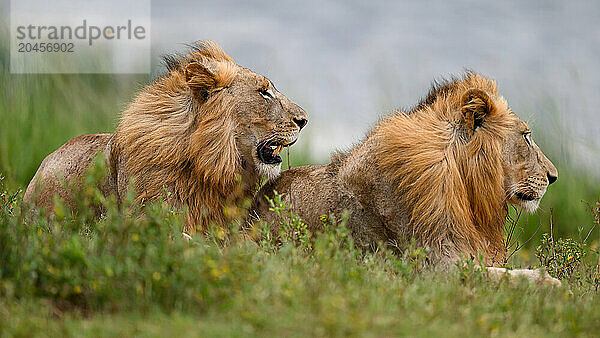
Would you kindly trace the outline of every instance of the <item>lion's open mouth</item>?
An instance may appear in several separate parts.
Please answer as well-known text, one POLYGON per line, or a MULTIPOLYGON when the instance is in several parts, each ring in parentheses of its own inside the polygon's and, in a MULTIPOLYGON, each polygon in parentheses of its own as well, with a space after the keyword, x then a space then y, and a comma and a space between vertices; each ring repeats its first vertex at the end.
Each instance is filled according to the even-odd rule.
POLYGON ((535 197, 529 194, 524 193, 520 192, 518 192, 514 195, 517 197, 522 200, 527 201, 531 201, 536 199, 535 197))
POLYGON ((280 141, 262 141, 257 147, 257 154, 260 161, 266 164, 278 164, 282 162, 282 158, 279 155, 284 147, 289 146, 294 143, 285 144, 280 141))

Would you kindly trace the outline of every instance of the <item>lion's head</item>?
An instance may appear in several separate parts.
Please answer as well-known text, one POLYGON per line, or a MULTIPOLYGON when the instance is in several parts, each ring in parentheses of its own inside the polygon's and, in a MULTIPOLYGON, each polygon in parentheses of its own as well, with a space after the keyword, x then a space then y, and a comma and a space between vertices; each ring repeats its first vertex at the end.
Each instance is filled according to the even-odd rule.
POLYGON ((307 122, 307 115, 302 109, 282 95, 267 78, 237 64, 213 41, 204 41, 193 45, 190 53, 182 56, 166 56, 165 61, 168 72, 143 90, 129 108, 124 113, 115 137, 115 150, 129 177, 134 179, 134 185, 141 197, 151 198, 161 195, 165 187, 173 192, 176 200, 189 208, 192 223, 201 223, 205 221, 222 221, 224 205, 233 203, 241 197, 247 197, 255 187, 260 177, 271 179, 278 176, 282 160, 279 154, 283 148, 295 143, 301 129, 307 122), (235 185, 241 186, 243 193, 237 195, 235 185))
MULTIPOLYGON (((282 160, 279 154, 283 148, 291 145, 296 141, 300 131, 307 122, 307 115, 299 106, 293 103, 276 89, 272 82, 265 77, 250 70, 236 65, 231 58, 224 53, 217 44, 211 41, 199 42, 189 57, 171 64, 170 69, 182 72, 195 100, 206 108, 202 110, 220 111, 226 123, 233 123, 235 129, 233 137, 229 137, 229 141, 234 141, 237 154, 244 165, 254 169, 260 176, 271 179, 278 176, 282 160)), ((213 121, 205 118, 205 123, 197 127, 195 144, 204 146, 211 142, 205 138, 212 138, 211 133, 204 132, 204 127, 213 121)), ((210 161, 205 161, 205 165, 211 165, 210 161)), ((198 158, 207 158, 199 154, 198 158)))
MULTIPOLYGON (((529 212, 535 212, 548 186, 556 181, 558 176, 558 171, 532 139, 530 127, 515 114, 508 106, 507 102, 503 97, 498 95, 495 82, 476 74, 469 73, 463 83, 458 82, 454 83, 457 96, 460 95, 460 123, 468 135, 467 140, 471 137, 471 141, 482 142, 487 142, 489 147, 493 145, 494 151, 489 154, 500 158, 502 168, 497 168, 493 171, 500 177, 504 177, 504 190, 507 202, 521 207, 529 212), (488 140, 479 140, 477 136, 485 136, 488 140), (476 135, 482 128, 483 135, 476 135)), ((479 146, 484 143, 475 143, 479 146)), ((485 151, 484 147, 479 151, 485 151)))
POLYGON ((248 162, 253 164, 259 175, 271 179, 278 176, 282 160, 279 155, 282 149, 295 143, 301 130, 307 124, 307 115, 299 106, 293 103, 276 89, 272 82, 248 69, 240 69, 237 75, 222 95, 226 95, 229 99, 238 98, 231 101, 233 115, 238 125, 238 129, 236 133, 237 147, 243 159, 248 162))
POLYGON ((375 151, 384 171, 397 187, 407 209, 411 210, 411 222, 414 232, 428 244, 444 246, 450 241, 462 252, 487 252, 487 258, 494 261, 503 259, 502 229, 506 215, 506 204, 518 205, 531 212, 535 211, 548 186, 557 179, 558 171, 532 140, 530 128, 510 110, 505 99, 499 95, 494 81, 475 73, 469 72, 462 78, 435 85, 427 97, 409 113, 399 113, 383 121, 376 129, 374 134, 381 146, 375 151))

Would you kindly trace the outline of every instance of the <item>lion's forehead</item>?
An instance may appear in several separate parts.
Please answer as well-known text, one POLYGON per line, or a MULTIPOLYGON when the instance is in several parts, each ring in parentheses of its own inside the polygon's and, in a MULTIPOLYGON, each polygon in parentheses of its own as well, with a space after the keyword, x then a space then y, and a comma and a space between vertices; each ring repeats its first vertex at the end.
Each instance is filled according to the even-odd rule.
POLYGON ((519 133, 523 133, 530 132, 530 128, 529 124, 521 119, 518 115, 508 108, 507 107, 508 117, 508 118, 512 120, 512 130, 514 131, 518 131, 519 133))
POLYGON ((520 134, 525 133, 527 133, 531 131, 531 129, 527 122, 526 122, 521 119, 515 114, 514 113, 515 119, 515 128, 520 134))
POLYGON ((262 75, 255 72, 250 69, 243 67, 239 67, 238 71, 236 75, 241 81, 243 83, 256 86, 261 88, 265 88, 269 87, 270 83, 271 83, 269 79, 262 75))

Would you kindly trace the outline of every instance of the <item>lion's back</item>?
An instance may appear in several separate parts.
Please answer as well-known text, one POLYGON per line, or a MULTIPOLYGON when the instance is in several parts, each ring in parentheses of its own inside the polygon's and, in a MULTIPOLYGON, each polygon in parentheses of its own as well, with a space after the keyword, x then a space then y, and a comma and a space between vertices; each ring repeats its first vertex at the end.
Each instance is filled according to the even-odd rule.
POLYGON ((327 165, 311 165, 293 168, 283 171, 279 177, 265 184, 257 193, 254 198, 253 210, 260 219, 271 223, 279 221, 276 214, 270 210, 270 205, 266 197, 273 199, 274 195, 274 191, 282 195, 282 200, 285 204, 289 205, 292 210, 305 220, 311 229, 318 228, 320 224, 319 216, 323 214, 329 214, 330 210, 326 207, 333 204, 329 201, 323 200, 330 198, 336 190, 334 186, 333 177, 327 170, 327 165), (331 192, 331 194, 325 194, 322 192, 331 192))
MULTIPOLYGON (((73 202, 69 193, 64 187, 63 182, 68 181, 76 180, 84 176, 86 171, 90 166, 95 157, 101 152, 109 153, 112 134, 103 133, 101 134, 93 134, 83 135, 72 139, 50 154, 43 160, 39 168, 27 187, 24 197, 24 201, 34 204, 49 211, 53 210, 53 197, 56 196, 62 199, 68 206, 73 207, 73 202)), ((103 187, 107 189, 110 187, 103 187)))

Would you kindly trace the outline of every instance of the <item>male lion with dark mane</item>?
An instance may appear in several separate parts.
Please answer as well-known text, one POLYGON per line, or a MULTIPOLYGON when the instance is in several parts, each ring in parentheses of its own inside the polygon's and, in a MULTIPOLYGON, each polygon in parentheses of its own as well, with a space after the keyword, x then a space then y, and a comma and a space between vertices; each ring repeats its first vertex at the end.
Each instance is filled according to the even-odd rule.
MULTIPOLYGON (((272 197, 274 190, 285 195, 283 199, 307 224, 311 231, 322 230, 321 214, 341 214, 343 210, 351 211, 348 221, 348 227, 359 245, 371 247, 381 242, 399 248, 413 237, 419 245, 430 248, 430 260, 439 266, 449 266, 463 256, 482 254, 485 265, 498 266, 504 264, 506 251, 503 241, 503 228, 507 212, 507 204, 519 205, 529 212, 535 211, 548 186, 557 179, 558 171, 532 140, 530 128, 511 111, 503 97, 499 96, 495 81, 470 71, 462 78, 434 85, 428 96, 409 113, 399 112, 382 120, 366 137, 363 141, 348 152, 334 155, 330 164, 299 167, 284 171, 278 179, 265 185, 255 196, 254 207, 258 217, 269 222, 277 222, 277 217, 270 209, 264 195, 272 197)), ((540 278, 547 280, 552 277, 545 275, 540 278)))
POLYGON ((123 114, 115 134, 84 135, 73 139, 45 158, 26 191, 24 199, 48 210, 53 211, 53 196, 59 196, 69 207, 74 205, 70 192, 62 186, 63 180, 79 182, 95 156, 102 152, 110 172, 108 179, 99 186, 104 194, 113 194, 122 200, 131 180, 139 200, 156 198, 170 191, 171 203, 188 209, 186 225, 188 231, 199 229, 210 223, 222 224, 229 220, 224 209, 251 197, 261 178, 273 179, 279 175, 282 160, 279 154, 283 148, 293 144, 307 121, 307 113, 280 93, 267 78, 237 64, 213 41, 197 42, 188 55, 164 57, 168 72, 143 89, 123 114))

